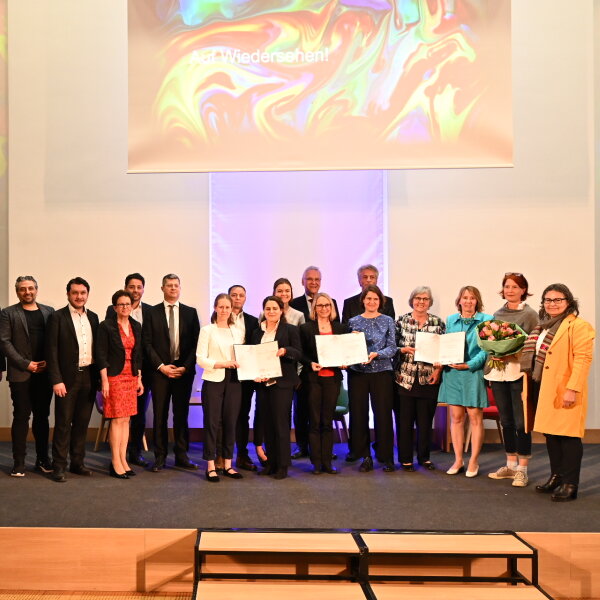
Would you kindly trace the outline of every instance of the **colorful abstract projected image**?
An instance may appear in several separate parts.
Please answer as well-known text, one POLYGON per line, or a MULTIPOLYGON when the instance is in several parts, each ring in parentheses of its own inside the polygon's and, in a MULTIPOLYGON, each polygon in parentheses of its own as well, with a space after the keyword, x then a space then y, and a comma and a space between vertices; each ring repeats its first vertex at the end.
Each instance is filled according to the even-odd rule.
POLYGON ((129 0, 129 172, 316 170, 499 166, 512 165, 512 132, 510 46, 510 0, 129 0))

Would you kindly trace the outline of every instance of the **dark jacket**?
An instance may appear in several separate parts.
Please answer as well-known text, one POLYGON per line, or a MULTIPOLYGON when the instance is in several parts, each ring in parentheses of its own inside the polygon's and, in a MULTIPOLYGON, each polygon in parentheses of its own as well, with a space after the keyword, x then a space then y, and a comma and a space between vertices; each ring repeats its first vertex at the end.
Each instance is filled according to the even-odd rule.
MULTIPOLYGON (((300 381, 297 370, 297 362, 302 359, 302 349, 298 329, 296 326, 280 322, 275 335, 275 339, 278 343, 279 348, 286 348, 286 354, 280 358, 282 374, 282 377, 276 379, 276 385, 283 388, 290 388, 296 386, 300 381)), ((264 333, 260 327, 254 330, 252 337, 252 344, 260 344, 264 333)))
MULTIPOLYGON (((361 304, 360 299, 361 294, 345 299, 343 307, 342 322, 346 323, 353 317, 362 314, 364 311, 364 306, 361 304)), ((379 308, 379 313, 390 316, 393 319, 395 319, 395 312, 393 303, 393 299, 387 296, 384 296, 385 301, 383 306, 379 308)))
MULTIPOLYGON (((320 335, 317 321, 310 321, 300 326, 300 334, 303 352, 302 362, 304 366, 302 370, 302 375, 303 379, 312 380, 318 380, 318 372, 312 371, 311 362, 319 363, 316 342, 316 336, 320 335)), ((347 325, 334 321, 331 323, 333 335, 350 333, 347 325)), ((343 379, 341 369, 332 367, 331 368, 335 373, 334 377, 339 380, 343 379)))
MULTIPOLYGON (((2 309, 0 316, 0 359, 4 355, 7 359, 8 364, 7 381, 20 382, 27 381, 31 375, 27 368, 33 359, 25 312, 20 303, 2 309)), ((51 307, 38 303, 37 304, 46 325, 50 316, 55 310, 51 307)))
MULTIPOLYGON (((78 370, 79 356, 79 347, 73 322, 68 305, 52 313, 48 320, 46 330, 46 353, 47 369, 51 385, 64 383, 68 391, 75 378, 78 370)), ((99 322, 97 314, 89 310, 85 310, 92 330, 92 357, 95 357, 95 347, 99 322)), ((98 381, 97 368, 92 364, 93 371, 92 380, 98 381)))
MULTIPOLYGON (((125 351, 116 319, 107 319, 99 325, 96 346, 96 365, 99 370, 107 367, 107 375, 112 377, 120 374, 124 368, 125 362, 125 351)), ((135 344, 132 352, 131 361, 132 374, 136 376, 142 367, 142 326, 133 318, 129 316, 129 323, 135 339, 135 344)))

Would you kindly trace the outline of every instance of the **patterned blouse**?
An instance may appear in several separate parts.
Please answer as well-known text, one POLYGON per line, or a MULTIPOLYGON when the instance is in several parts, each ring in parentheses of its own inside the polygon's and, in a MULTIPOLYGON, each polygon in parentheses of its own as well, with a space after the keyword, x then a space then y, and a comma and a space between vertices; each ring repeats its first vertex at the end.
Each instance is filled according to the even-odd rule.
MULTIPOLYGON (((396 340, 398 348, 407 347, 415 347, 416 334, 418 331, 439 334, 444 334, 446 329, 444 321, 435 315, 428 314, 426 322, 420 328, 418 321, 412 317, 412 313, 408 313, 399 317, 396 322, 396 340)), ((415 362, 413 354, 400 352, 395 371, 395 378, 397 383, 407 390, 411 390, 416 376, 418 377, 419 384, 424 385, 428 385, 427 381, 433 372, 433 365, 421 362, 415 362)))
POLYGON ((359 364, 349 366, 354 371, 365 373, 373 373, 393 370, 392 360, 397 351, 394 337, 394 322, 392 318, 386 315, 381 314, 374 318, 366 318, 361 315, 355 316, 348 321, 348 325, 351 331, 355 331, 364 332, 366 340, 367 348, 367 352, 377 352, 378 356, 367 365, 359 364))

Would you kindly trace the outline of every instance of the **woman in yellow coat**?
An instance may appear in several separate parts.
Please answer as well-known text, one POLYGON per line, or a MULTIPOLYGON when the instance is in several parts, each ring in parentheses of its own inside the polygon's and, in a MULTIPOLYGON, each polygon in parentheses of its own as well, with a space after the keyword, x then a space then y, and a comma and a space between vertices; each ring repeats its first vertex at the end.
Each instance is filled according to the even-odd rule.
POLYGON ((551 469, 550 479, 544 484, 536 486, 536 490, 541 493, 552 493, 551 500, 556 501, 576 500, 577 496, 583 449, 582 438, 584 434, 587 409, 587 379, 592 359, 595 333, 591 325, 578 316, 578 304, 569 289, 563 284, 552 284, 544 290, 540 312, 540 325, 529 334, 521 359, 523 371, 531 373, 532 385, 531 396, 533 400, 537 397, 537 407, 533 429, 545 434, 551 469))

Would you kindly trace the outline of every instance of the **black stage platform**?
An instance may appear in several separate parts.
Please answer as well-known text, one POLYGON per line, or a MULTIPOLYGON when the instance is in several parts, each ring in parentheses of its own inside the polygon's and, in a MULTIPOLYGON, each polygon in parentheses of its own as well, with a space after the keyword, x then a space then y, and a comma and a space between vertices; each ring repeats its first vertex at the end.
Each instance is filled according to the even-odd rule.
MULTIPOLYGON (((277 481, 244 471, 244 480, 223 479, 218 485, 206 482, 203 470, 192 472, 169 468, 157 474, 137 468, 138 476, 124 482, 108 476, 109 454, 107 445, 100 452, 92 452, 90 443, 86 464, 95 471, 91 478, 68 474, 68 482, 60 485, 33 470, 33 447, 29 448, 28 471, 24 478, 8 477, 12 462, 10 443, 0 443, 0 526, 23 527, 183 528, 216 527, 347 528, 466 530, 507 530, 537 532, 597 532, 600 521, 600 444, 585 444, 580 495, 577 501, 564 504, 551 502, 549 497, 535 492, 535 483, 544 482, 550 472, 544 445, 535 444, 529 473, 530 485, 524 489, 511 487, 511 480, 497 481, 488 478, 487 473, 498 468, 505 459, 499 445, 486 445, 481 456, 480 476, 468 480, 464 475, 448 476, 443 472, 452 464, 452 455, 436 452, 431 456, 439 470, 427 471, 383 473, 381 468, 366 474, 357 472, 359 463, 345 464, 346 445, 336 444, 340 474, 313 476, 308 458, 293 463, 288 480, 277 481)), ((201 444, 193 444, 189 455, 204 468, 201 458, 201 444)))

